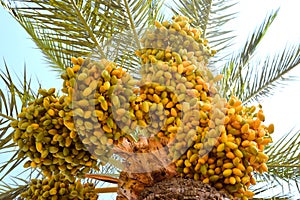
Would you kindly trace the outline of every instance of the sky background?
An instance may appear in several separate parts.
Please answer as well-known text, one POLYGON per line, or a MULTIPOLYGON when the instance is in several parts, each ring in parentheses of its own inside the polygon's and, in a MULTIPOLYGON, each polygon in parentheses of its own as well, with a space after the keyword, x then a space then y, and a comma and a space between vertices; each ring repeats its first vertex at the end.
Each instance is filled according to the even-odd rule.
MULTIPOLYGON (((237 31, 236 48, 240 45, 240 41, 244 41, 254 28, 260 23, 271 9, 281 6, 278 16, 275 20, 261 45, 260 51, 257 56, 262 57, 273 54, 275 50, 279 50, 283 48, 288 44, 300 44, 300 28, 299 24, 300 14, 299 10, 300 4, 300 0, 243 0, 236 7, 237 11, 240 12, 236 20, 232 21, 232 23, 228 25, 237 31)), ((52 87, 61 88, 61 81, 57 79, 57 72, 52 71, 44 60, 42 54, 31 40, 29 36, 17 22, 0 6, 0 70, 4 70, 4 59, 10 71, 21 77, 22 77, 24 65, 26 64, 27 74, 32 77, 33 81, 39 80, 43 88, 48 88, 52 87)), ((275 123, 275 131, 274 136, 275 140, 286 133, 295 126, 299 129, 299 125, 300 101, 299 93, 300 81, 293 81, 282 87, 274 90, 275 94, 267 98, 262 99, 261 103, 266 116, 266 124, 271 123, 275 123)), ((300 79, 300 66, 291 72, 290 75, 296 76, 300 79)), ((39 87, 36 83, 34 87, 39 87)))

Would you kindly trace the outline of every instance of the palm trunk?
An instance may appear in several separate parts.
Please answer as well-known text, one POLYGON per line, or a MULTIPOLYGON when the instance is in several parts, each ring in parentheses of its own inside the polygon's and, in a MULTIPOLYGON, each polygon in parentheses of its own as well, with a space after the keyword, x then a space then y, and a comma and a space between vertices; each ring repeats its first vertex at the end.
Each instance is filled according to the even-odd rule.
POLYGON ((219 191, 212 186, 201 181, 196 181, 193 179, 185 179, 180 177, 176 170, 174 163, 166 164, 167 159, 162 159, 167 157, 163 151, 154 151, 162 148, 162 144, 152 138, 148 138, 140 137, 138 142, 134 143, 130 143, 127 139, 123 140, 122 145, 119 145, 119 148, 114 149, 120 156, 124 158, 124 167, 118 179, 100 175, 86 174, 85 178, 92 178, 107 182, 118 184, 117 191, 117 196, 116 200, 182 200, 186 199, 191 200, 230 200, 230 196, 223 191, 219 191), (146 157, 142 154, 138 155, 133 153, 148 153, 146 157))
POLYGON ((205 199, 223 200, 230 199, 224 192, 220 191, 213 187, 200 181, 196 181, 192 179, 185 179, 178 177, 178 173, 176 173, 176 166, 172 162, 167 165, 166 153, 162 151, 159 152, 154 150, 163 149, 161 144, 153 138, 148 138, 148 139, 141 137, 139 141, 133 144, 125 140, 117 151, 126 161, 124 163, 124 168, 120 175, 118 183, 118 193, 117 200, 153 200, 162 199, 162 200, 205 199), (129 152, 134 153, 148 153, 146 154, 141 154, 141 156, 136 156, 140 154, 129 154, 129 152))
POLYGON ((217 190, 213 187, 207 184, 192 179, 174 178, 170 178, 172 179, 167 179, 157 183, 151 187, 145 189, 139 196, 138 200, 155 200, 159 199, 168 200, 181 200, 185 199, 192 200, 201 200, 199 199, 208 200, 225 200, 230 199, 226 193, 217 190))

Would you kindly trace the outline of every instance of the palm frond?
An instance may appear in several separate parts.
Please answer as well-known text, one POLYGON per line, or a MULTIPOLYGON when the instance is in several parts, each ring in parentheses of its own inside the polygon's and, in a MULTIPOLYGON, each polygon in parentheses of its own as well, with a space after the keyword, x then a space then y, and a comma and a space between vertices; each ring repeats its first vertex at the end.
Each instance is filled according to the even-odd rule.
POLYGON ((20 86, 15 85, 18 81, 13 79, 8 67, 4 61, 5 70, 0 70, 0 82, 1 80, 0 97, 1 108, 0 117, 0 154, 3 159, 0 164, 0 181, 7 180, 9 175, 21 166, 25 158, 18 157, 18 149, 16 148, 16 144, 12 141, 13 131, 10 127, 10 122, 16 119, 21 107, 25 106, 28 102, 34 95, 31 90, 31 81, 27 77, 25 68, 24 71, 24 76, 21 82, 19 78, 20 86))
POLYGON ((252 56, 253 56, 259 45, 262 40, 276 17, 278 13, 279 9, 278 9, 274 11, 270 13, 269 13, 263 21, 261 25, 254 31, 248 39, 237 57, 239 58, 239 64, 243 66, 245 66, 250 60, 252 56))
MULTIPOLYGON (((246 81, 245 76, 251 76, 251 69, 255 69, 254 64, 257 64, 251 62, 255 54, 258 47, 277 15, 278 9, 268 14, 262 23, 249 37, 239 52, 231 58, 229 62, 223 67, 222 74, 224 74, 224 78, 222 84, 223 95, 226 96, 234 95, 240 98, 246 90, 245 86, 247 82, 246 81)), ((241 99, 244 100, 246 99, 241 99)))
POLYGON ((127 70, 134 75, 137 74, 141 64, 140 59, 135 55, 135 51, 142 48, 140 41, 141 38, 146 29, 150 28, 154 25, 154 21, 159 19, 162 20, 163 16, 160 12, 160 10, 163 5, 164 1, 148 0, 142 0, 138 1, 130 0, 122 0, 120 4, 124 11, 123 16, 125 21, 128 22, 128 30, 121 32, 123 33, 115 34, 105 45, 105 52, 107 57, 115 62, 127 70))
POLYGON ((19 112, 20 106, 22 107, 26 105, 27 105, 28 101, 32 99, 35 94, 33 92, 31 88, 31 79, 28 79, 26 74, 26 70, 24 67, 24 76, 22 82, 19 78, 20 86, 18 86, 14 83, 16 82, 13 78, 5 61, 4 59, 4 65, 5 71, 1 70, 0 71, 0 81, 2 81, 3 82, 2 87, 4 88, 0 88, 0 96, 1 108, 0 112, 1 116, 0 115, 1 119, 12 120, 16 119, 16 117, 19 112))
MULTIPOLYGON (((18 174, 14 175, 12 175, 11 171, 9 174, 10 176, 5 178, 7 179, 0 182, 0 189, 1 193, 0 195, 0 199, 20 199, 18 198, 20 194, 28 189, 30 180, 40 178, 44 177, 43 176, 40 171, 39 172, 37 168, 27 168, 26 170, 22 169, 18 174)), ((21 167, 23 163, 20 163, 19 168, 21 167)), ((13 170, 16 171, 18 170, 13 170)))
POLYGON ((94 48, 104 56, 102 48, 104 42, 114 34, 118 33, 127 28, 127 24, 123 16, 124 9, 119 6, 120 2, 113 0, 99 0, 95 1, 89 0, 85 1, 81 0, 69 0, 65 1, 57 0, 48 1, 34 0, 12 0, 7 3, 1 0, 1 3, 23 27, 28 33, 41 51, 43 52, 47 60, 54 69, 59 70, 63 69, 67 66, 70 66, 70 57, 75 56, 77 57, 89 55, 94 48))
MULTIPOLYGON (((9 199, 17 199, 17 198, 20 194, 24 192, 28 189, 28 185, 24 184, 25 185, 19 185, 15 187, 13 187, 7 184, 3 184, 5 185, 0 185, 0 188, 8 188, 4 191, 2 191, 0 195, 0 200, 9 199)), ((24 182, 26 183, 25 180, 24 182)), ((0 190, 1 191, 1 189, 0 190)))
POLYGON ((261 174, 257 173, 255 174, 258 184, 253 187, 254 191, 257 195, 267 194, 269 195, 262 195, 265 197, 269 196, 269 198, 273 197, 280 198, 290 198, 295 197, 300 195, 300 188, 296 186, 300 185, 300 178, 299 174, 300 170, 300 166, 299 162, 300 158, 300 130, 295 131, 291 130, 280 139, 272 145, 268 146, 265 152, 269 157, 268 163, 267 164, 269 169, 268 173, 261 174))
POLYGON ((123 0, 121 3, 125 11, 124 15, 127 21, 129 26, 130 32, 133 36, 134 41, 139 49, 140 49, 141 45, 139 40, 138 31, 138 27, 142 29, 146 26, 148 22, 148 18, 150 17, 149 10, 150 12, 149 7, 152 5, 151 2, 146 0, 142 1, 127 0, 123 0))
POLYGON ((3 0, 0 0, 1 3, 24 28, 45 56, 45 58, 53 69, 60 71, 70 65, 70 57, 89 56, 92 54, 100 55, 100 57, 107 57, 120 64, 129 68, 135 72, 140 62, 135 58, 134 51, 140 47, 140 31, 145 29, 157 19, 163 19, 162 15, 159 11, 165 1, 145 0, 136 1, 132 0, 120 0, 116 1, 112 0, 100 0, 95 1, 91 0, 84 1, 80 0, 72 0, 64 1, 60 0, 46 1, 36 0, 28 1, 12 0, 5 4, 3 0), (115 44, 111 47, 111 39, 115 44))
POLYGON ((300 158, 300 130, 296 131, 292 130, 285 135, 279 140, 275 143, 270 146, 266 149, 266 152, 269 156, 268 166, 269 168, 269 173, 274 174, 275 174, 281 178, 290 178, 292 179, 299 178, 300 166, 299 162, 300 158))
POLYGON ((292 70, 297 67, 300 63, 300 45, 293 46, 288 46, 281 52, 277 54, 272 58, 268 57, 262 65, 258 65, 260 69, 256 70, 252 69, 250 73, 246 74, 244 81, 245 87, 244 93, 240 94, 240 98, 246 103, 256 100, 256 101, 263 97, 267 97, 273 94, 274 89, 279 87, 283 84, 297 79, 296 77, 291 74, 292 70))
POLYGON ((283 179, 271 174, 265 173, 263 174, 255 174, 255 178, 258 180, 256 185, 250 187, 252 188, 250 188, 255 194, 254 199, 260 200, 265 199, 272 199, 276 200, 287 199, 293 199, 297 198, 300 194, 299 190, 296 185, 299 184, 300 179, 298 178, 297 180, 293 179, 283 179))

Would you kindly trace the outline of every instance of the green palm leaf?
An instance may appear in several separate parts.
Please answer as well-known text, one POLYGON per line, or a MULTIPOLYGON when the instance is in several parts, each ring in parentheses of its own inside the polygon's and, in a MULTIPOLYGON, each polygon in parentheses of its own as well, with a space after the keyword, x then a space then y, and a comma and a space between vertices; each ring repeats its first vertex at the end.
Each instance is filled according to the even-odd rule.
POLYGON ((281 178, 289 178, 294 179, 299 178, 299 174, 300 166, 299 162, 300 158, 300 132, 299 130, 297 131, 291 131, 289 132, 278 141, 270 146, 270 147, 266 149, 266 152, 269 156, 268 166, 269 168, 269 173, 274 174, 275 174, 281 178))
POLYGON ((274 89, 281 85, 281 83, 286 83, 284 82, 295 80, 295 77, 291 76, 291 71, 295 68, 300 64, 300 45, 292 45, 294 46, 289 46, 285 48, 282 52, 278 53, 273 57, 266 59, 263 64, 258 63, 259 69, 254 71, 255 68, 252 69, 251 72, 246 75, 244 81, 245 85, 245 89, 243 93, 239 95, 242 100, 246 103, 250 102, 254 100, 258 100, 263 97, 269 96, 273 93, 274 89))
POLYGON ((39 48, 43 53, 50 66, 56 70, 60 71, 71 65, 70 58, 73 56, 77 57, 82 56, 100 55, 102 57, 108 57, 119 64, 126 66, 131 66, 131 69, 136 69, 139 63, 138 60, 132 60, 133 55, 132 50, 128 51, 128 41, 134 41, 134 45, 130 44, 135 50, 140 47, 139 40, 139 30, 143 30, 157 18, 162 18, 162 15, 158 12, 164 1, 159 2, 146 0, 135 1, 133 0, 120 0, 116 1, 112 0, 91 1, 75 0, 62 1, 58 0, 44 1, 38 0, 26 1, 12 0, 7 3, 1 0, 1 4, 13 15, 28 33, 39 48), (107 40, 114 40, 119 48, 112 50, 118 53, 110 56, 111 47, 107 52, 103 50, 112 43, 107 40), (125 37, 122 33, 126 33, 125 37), (129 28, 128 32, 125 31, 129 28))
POLYGON ((151 28, 154 24, 154 20, 163 20, 163 16, 160 12, 161 7, 162 8, 164 1, 156 1, 142 0, 138 1, 130 0, 121 0, 120 5, 124 10, 124 15, 123 13, 124 20, 128 22, 128 30, 126 30, 121 33, 115 34, 105 45, 105 52, 107 57, 129 71, 132 75, 137 76, 141 63, 139 59, 135 54, 135 51, 142 48, 140 41, 143 34, 146 29, 151 28))
POLYGON ((255 177, 259 180, 258 185, 253 187, 255 193, 259 194, 265 192, 271 197, 284 198, 290 198, 295 197, 300 195, 300 188, 296 186, 300 185, 300 178, 299 174, 300 166, 299 162, 300 158, 300 132, 298 129, 297 131, 291 130, 275 143, 267 147, 265 153, 270 156, 267 164, 269 169, 268 173, 260 174, 256 172, 255 177), (272 191, 275 189, 283 191, 278 194, 274 195, 272 191), (291 188, 287 187, 289 185, 295 185, 291 188))
POLYGON ((45 1, 37 0, 25 1, 13 0, 6 3, 2 0, 1 3, 6 9, 8 9, 15 19, 21 24, 44 54, 46 59, 55 69, 60 70, 70 65, 70 60, 71 56, 79 57, 89 55, 94 48, 104 56, 102 48, 104 42, 114 34, 118 33, 127 27, 126 21, 124 21, 123 8, 119 6, 120 2, 112 0, 87 1, 79 0, 73 0, 61 1, 57 0, 45 1))
POLYGON ((248 92, 246 90, 247 77, 252 77, 252 70, 256 70, 253 65, 257 66, 257 63, 253 63, 252 60, 260 43, 274 20, 277 16, 278 10, 275 11, 268 14, 262 24, 252 33, 239 52, 231 58, 229 62, 225 64, 224 69, 223 67, 222 73, 225 77, 222 82, 222 91, 224 96, 228 96, 232 95, 236 96, 240 98, 244 101, 245 99, 241 96, 248 92))
MULTIPOLYGON (((18 149, 16 148, 16 144, 12 141, 13 131, 10 127, 10 122, 16 119, 21 107, 27 105, 28 101, 32 99, 35 95, 32 91, 31 80, 27 78, 26 71, 24 68, 24 75, 23 80, 19 80, 19 86, 16 85, 17 81, 13 79, 6 63, 4 63, 5 67, 5 71, 0 70, 0 81, 2 82, 0 90, 0 102, 1 106, 0 113, 0 154, 2 158, 0 165, 0 182, 5 183, 5 181, 12 181, 9 176, 12 173, 16 173, 17 170, 21 168, 25 159, 24 157, 18 157, 18 149)), ((11 191, 10 195, 14 195, 17 191, 21 191, 22 187, 18 189, 10 187, 8 184, 0 184, 0 191, 11 191)))
POLYGON ((251 35, 250 41, 245 44, 241 52, 236 56, 227 64, 223 70, 225 77, 223 84, 223 91, 229 95, 233 95, 237 96, 244 101, 244 103, 250 102, 254 100, 258 100, 259 97, 267 96, 272 94, 272 89, 284 80, 285 81, 292 80, 291 76, 287 78, 285 76, 299 64, 299 44, 288 46, 281 52, 279 52, 271 57, 266 58, 265 60, 257 61, 253 61, 257 48, 261 41, 277 14, 278 10, 266 17, 266 22, 262 24, 256 32, 251 35))
MULTIPOLYGON (((8 188, 5 191, 1 192, 0 197, 0 199, 17 199, 17 198, 21 193, 25 192, 28 188, 28 186, 24 184, 25 185, 18 185, 17 187, 13 187, 7 184, 2 184, 4 185, 0 185, 0 188, 8 188)), ((25 183, 27 182, 25 181, 24 181, 25 183)))

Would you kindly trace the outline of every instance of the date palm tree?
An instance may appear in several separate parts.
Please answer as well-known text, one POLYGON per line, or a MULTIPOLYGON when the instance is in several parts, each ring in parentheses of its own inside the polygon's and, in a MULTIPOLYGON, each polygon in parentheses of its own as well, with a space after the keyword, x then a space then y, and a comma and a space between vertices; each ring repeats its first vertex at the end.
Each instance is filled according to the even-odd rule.
MULTIPOLYGON (((71 66, 71 57, 89 57, 93 52, 109 58, 116 63, 126 67, 131 74, 138 77, 140 62, 134 53, 135 47, 141 47, 139 33, 143 30, 152 26, 155 20, 161 21, 169 19, 168 15, 183 15, 193 19, 192 25, 203 30, 203 37, 208 39, 212 48, 219 52, 209 61, 209 68, 215 72, 224 74, 221 91, 227 99, 232 95, 236 96, 246 104, 257 102, 261 99, 271 95, 274 90, 281 84, 291 80, 290 71, 300 65, 300 47, 298 43, 287 47, 272 57, 262 58, 259 61, 252 59, 277 15, 278 10, 269 13, 264 20, 249 36, 238 51, 231 49, 235 36, 233 30, 226 30, 224 25, 230 23, 236 16, 232 9, 239 2, 222 0, 178 0, 173 2, 172 6, 168 6, 162 1, 150 0, 52 0, 48 1, 38 0, 0 0, 1 5, 11 14, 26 31, 44 55, 51 68, 59 73, 63 72, 67 66, 71 66), (114 55, 110 55, 106 48, 110 47, 114 45, 114 55), (134 45, 127 41, 133 41, 134 45), (127 39, 129 34, 131 40, 127 39)), ((36 170, 27 170, 16 176, 14 175, 26 158, 18 157, 18 150, 11 138, 13 133, 9 123, 18 117, 19 110, 38 95, 32 89, 32 81, 28 78, 24 68, 24 77, 17 83, 10 73, 9 68, 5 63, 5 68, 0 74, 2 85, 0 89, 0 154, 3 159, 0 165, 0 199, 15 199, 28 188, 27 181, 33 178, 43 176, 36 170)), ((258 187, 252 187, 257 197, 272 188, 281 187, 285 190, 285 183, 297 185, 300 183, 299 174, 299 130, 288 131, 279 141, 270 145, 266 150, 269 157, 268 163, 269 171, 263 174, 255 174, 259 182, 258 187)), ((118 169, 110 163, 101 169, 100 173, 114 178, 118 177, 118 169)), ((278 199, 283 199, 291 197, 286 193, 277 196, 267 195, 263 198, 278 199)), ((99 191, 104 193, 105 189, 99 191)))

